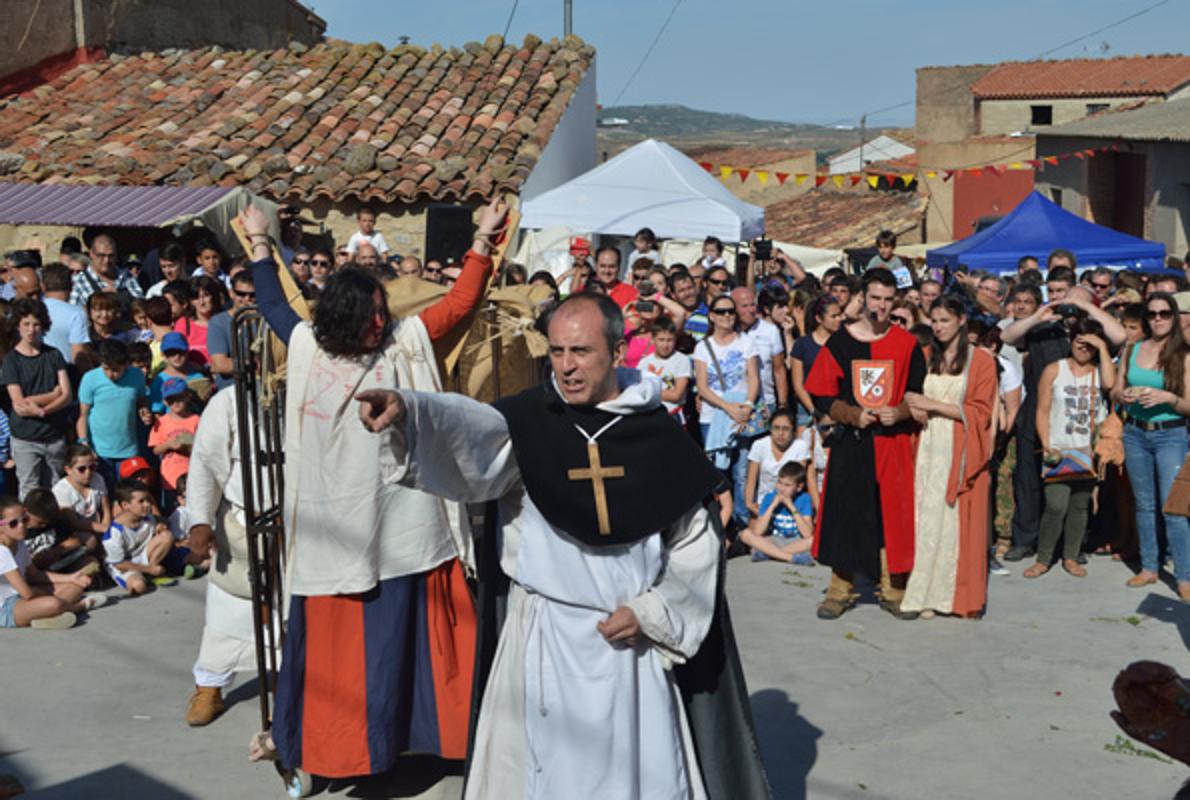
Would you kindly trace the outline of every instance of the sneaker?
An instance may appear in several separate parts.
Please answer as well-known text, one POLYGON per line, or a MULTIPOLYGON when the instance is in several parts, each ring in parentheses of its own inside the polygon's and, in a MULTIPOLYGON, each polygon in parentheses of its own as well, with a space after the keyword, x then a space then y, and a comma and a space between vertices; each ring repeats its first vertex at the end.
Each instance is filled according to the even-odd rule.
POLYGON ((792 556, 791 563, 798 566, 803 566, 810 567, 815 566, 816 563, 813 558, 809 553, 797 553, 792 556))
POLYGON ((177 582, 176 578, 163 575, 154 577, 151 580, 153 584, 158 587, 168 587, 175 586, 177 582))
POLYGON ((206 570, 201 567, 201 566, 193 564, 186 564, 183 571, 183 577, 187 580, 191 580, 199 578, 206 574, 206 570))
POLYGON ((84 611, 90 611, 103 606, 107 603, 109 598, 106 594, 98 593, 87 593, 81 600, 82 607, 84 611))
POLYGON ((76 614, 70 612, 64 612, 60 614, 52 617, 31 620, 30 628, 45 630, 61 630, 68 629, 74 626, 77 620, 76 614))
POLYGON ((994 555, 989 558, 988 567, 989 573, 994 575, 1005 576, 1012 574, 994 555))
POLYGON ((766 561, 769 560, 768 556, 762 552, 758 550, 753 550, 751 554, 751 561, 756 562, 766 561))
POLYGON ((1015 545, 1006 552, 1003 557, 1003 561, 1014 562, 1020 561, 1028 557, 1034 556, 1036 552, 1035 548, 1023 545, 1015 545))

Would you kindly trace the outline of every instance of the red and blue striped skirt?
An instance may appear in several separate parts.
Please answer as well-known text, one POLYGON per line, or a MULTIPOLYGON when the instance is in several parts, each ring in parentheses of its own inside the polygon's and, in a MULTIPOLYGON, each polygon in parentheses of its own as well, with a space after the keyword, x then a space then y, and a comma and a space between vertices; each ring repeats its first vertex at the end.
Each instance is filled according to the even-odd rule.
POLYGON ((428 572, 386 580, 361 595, 292 597, 281 671, 277 681, 273 734, 282 766, 330 778, 377 774, 389 770, 402 752, 430 753, 453 760, 465 757, 475 649, 476 623, 474 607, 459 561, 453 559, 428 572))

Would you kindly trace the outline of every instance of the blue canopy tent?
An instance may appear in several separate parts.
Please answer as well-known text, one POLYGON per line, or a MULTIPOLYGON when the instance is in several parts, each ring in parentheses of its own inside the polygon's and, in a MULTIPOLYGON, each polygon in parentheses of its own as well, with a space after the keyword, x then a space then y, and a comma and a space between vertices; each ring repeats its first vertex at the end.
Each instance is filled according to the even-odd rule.
POLYGON ((994 272, 1015 271, 1019 259, 1025 255, 1033 255, 1043 262, 1050 251, 1056 248, 1064 248, 1075 253, 1080 267, 1101 266, 1146 270, 1164 270, 1165 245, 1131 236, 1087 221, 1061 208, 1034 190, 1011 212, 992 226, 961 240, 927 252, 927 266, 957 268, 961 263, 972 269, 982 269, 994 272))

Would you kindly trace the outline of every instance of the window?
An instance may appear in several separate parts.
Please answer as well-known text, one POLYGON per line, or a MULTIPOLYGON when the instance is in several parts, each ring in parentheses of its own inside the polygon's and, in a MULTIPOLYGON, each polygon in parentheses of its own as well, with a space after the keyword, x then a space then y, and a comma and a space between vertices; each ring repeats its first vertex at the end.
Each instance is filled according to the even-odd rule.
POLYGON ((1052 124, 1053 116, 1053 107, 1050 105, 1033 105, 1031 108, 1031 124, 1035 126, 1047 126, 1052 124))
POLYGON ((1063 205, 1063 190, 1059 188, 1051 188, 1051 198, 1055 205, 1062 207, 1063 205))
POLYGON ((1086 106, 1086 114, 1091 115, 1099 113, 1107 110, 1111 107, 1109 103, 1088 103, 1086 106))

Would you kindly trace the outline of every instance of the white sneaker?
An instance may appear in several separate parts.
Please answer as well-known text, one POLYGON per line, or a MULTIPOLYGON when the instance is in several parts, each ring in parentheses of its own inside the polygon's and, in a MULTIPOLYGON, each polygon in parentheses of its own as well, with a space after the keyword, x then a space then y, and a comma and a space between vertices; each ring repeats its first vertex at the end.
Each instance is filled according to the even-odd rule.
POLYGON ((101 593, 88 593, 81 599, 82 610, 89 611, 104 606, 108 601, 108 595, 101 593))
POLYGON ((73 627, 77 620, 76 614, 69 612, 64 612, 60 614, 52 617, 36 619, 31 621, 30 627, 34 629, 41 629, 58 630, 67 629, 73 627))

